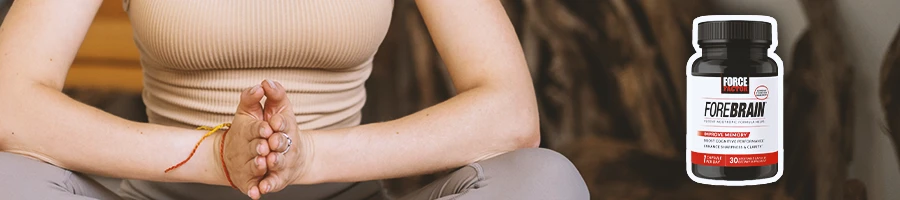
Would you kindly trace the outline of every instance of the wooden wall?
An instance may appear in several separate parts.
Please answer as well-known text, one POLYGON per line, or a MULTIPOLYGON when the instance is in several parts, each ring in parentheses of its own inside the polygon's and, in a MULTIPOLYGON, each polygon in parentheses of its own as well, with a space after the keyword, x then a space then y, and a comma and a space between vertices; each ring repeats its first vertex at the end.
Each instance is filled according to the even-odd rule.
POLYGON ((132 31, 129 20, 123 9, 121 0, 106 0, 103 4, 97 14, 70 70, 65 84, 67 88, 94 88, 138 92, 142 89, 142 76, 139 61, 139 54, 132 38, 132 31))

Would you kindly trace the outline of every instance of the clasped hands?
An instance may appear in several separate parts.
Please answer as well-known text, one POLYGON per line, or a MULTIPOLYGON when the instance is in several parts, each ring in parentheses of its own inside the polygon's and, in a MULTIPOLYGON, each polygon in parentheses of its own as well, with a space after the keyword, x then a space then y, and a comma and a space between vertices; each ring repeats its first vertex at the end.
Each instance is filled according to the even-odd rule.
MULTIPOLYGON (((308 136, 302 134, 298 129, 292 105, 286 94, 285 88, 276 81, 267 80, 258 85, 241 91, 240 101, 231 126, 224 138, 224 150, 218 163, 224 164, 235 187, 253 199, 259 199, 262 194, 280 191, 288 185, 303 177, 308 170, 312 154, 310 148, 308 136), (265 96, 264 105, 260 103, 265 96)), ((216 154, 220 153, 217 148, 216 154)))

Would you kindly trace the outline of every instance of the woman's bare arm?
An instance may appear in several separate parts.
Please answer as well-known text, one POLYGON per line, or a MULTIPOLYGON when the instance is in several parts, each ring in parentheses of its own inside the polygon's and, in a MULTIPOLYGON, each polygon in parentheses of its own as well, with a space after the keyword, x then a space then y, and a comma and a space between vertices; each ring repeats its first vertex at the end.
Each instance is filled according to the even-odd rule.
POLYGON ((418 0, 417 4, 437 48, 446 65, 459 94, 441 103, 397 120, 332 131, 313 131, 316 159, 310 175, 324 181, 349 181, 392 178, 429 173, 462 166, 520 148, 538 146, 540 140, 537 104, 529 71, 521 47, 514 29, 500 2, 496 0, 418 0))
MULTIPOLYGON (((266 184, 274 185, 275 192, 284 186, 281 181, 303 184, 327 182, 347 182, 401 177, 429 173, 462 166, 520 148, 535 147, 539 144, 538 112, 531 79, 522 50, 512 25, 499 0, 422 0, 417 3, 437 47, 447 65, 455 86, 460 93, 446 101, 397 120, 363 125, 344 129, 299 131, 294 138, 293 152, 306 155, 289 158, 284 167, 270 165, 270 176, 261 182, 261 188, 267 188, 266 184), (301 171, 300 176, 293 180, 280 171, 284 169, 301 171), (292 163, 291 159, 302 159, 297 163, 292 163)), ((275 102, 284 88, 263 86, 269 99, 266 103, 266 112, 278 112, 282 107, 289 109, 289 102, 275 102)), ((270 146, 278 146, 281 135, 275 133, 270 139, 270 146)), ((276 117, 268 121, 272 127, 278 127, 281 120, 276 117)), ((290 122, 291 114, 282 110, 281 116, 290 122)), ((270 154, 270 160, 279 154, 270 154)))
POLYGON ((67 72, 102 0, 16 0, 0 29, 0 150, 22 154, 71 170, 114 177, 160 181, 188 182, 227 185, 213 152, 212 139, 204 141, 191 161, 174 171, 163 173, 165 169, 185 158, 199 139, 207 131, 202 131, 127 121, 73 100, 61 92, 67 72))

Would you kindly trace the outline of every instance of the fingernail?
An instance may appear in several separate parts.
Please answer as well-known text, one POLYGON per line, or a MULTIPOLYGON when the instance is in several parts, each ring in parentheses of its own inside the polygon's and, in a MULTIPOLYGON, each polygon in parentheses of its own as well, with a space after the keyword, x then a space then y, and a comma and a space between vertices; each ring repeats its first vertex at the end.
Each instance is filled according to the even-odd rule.
POLYGON ((268 79, 266 80, 270 86, 274 89, 275 88, 277 88, 274 82, 274 81, 268 79))
POLYGON ((260 196, 258 189, 257 187, 257 190, 252 190, 255 188, 251 188, 248 192, 248 196, 251 198, 255 199, 256 197, 260 196))
POLYGON ((260 85, 258 85, 254 86, 250 91, 250 94, 255 94, 257 90, 258 91, 260 89, 260 85))
POLYGON ((274 165, 278 165, 280 160, 279 160, 278 156, 275 156, 273 163, 274 165))
POLYGON ((286 124, 284 120, 282 120, 282 122, 280 126, 280 131, 285 131, 285 127, 286 129, 285 124, 286 124))
POLYGON ((264 191, 265 189, 266 194, 267 193, 271 192, 272 187, 268 185, 266 185, 264 191))
POLYGON ((260 166, 265 167, 266 165, 266 159, 263 157, 258 157, 256 161, 256 164, 260 166))
POLYGON ((258 155, 262 155, 264 150, 264 149, 263 145, 258 145, 256 150, 257 150, 258 155))

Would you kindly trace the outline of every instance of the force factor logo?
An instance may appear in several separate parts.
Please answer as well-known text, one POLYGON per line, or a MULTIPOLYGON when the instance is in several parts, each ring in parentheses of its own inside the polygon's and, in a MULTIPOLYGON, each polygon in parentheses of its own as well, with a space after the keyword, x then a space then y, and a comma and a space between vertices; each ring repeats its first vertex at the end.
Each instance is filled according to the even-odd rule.
POLYGON ((750 83, 749 82, 749 77, 743 76, 745 77, 735 77, 723 76, 721 80, 721 94, 750 94, 749 87, 750 83))

